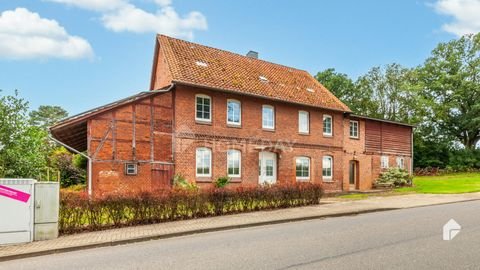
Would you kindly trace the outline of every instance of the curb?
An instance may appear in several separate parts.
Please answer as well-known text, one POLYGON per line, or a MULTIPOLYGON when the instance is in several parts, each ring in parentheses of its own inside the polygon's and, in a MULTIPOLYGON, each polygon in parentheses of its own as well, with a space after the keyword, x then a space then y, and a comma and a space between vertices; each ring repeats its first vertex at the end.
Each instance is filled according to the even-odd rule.
POLYGON ((466 202, 476 201, 480 200, 480 199, 471 199, 441 203, 400 208, 380 208, 331 214, 308 216, 304 217, 290 218, 268 221, 256 222, 244 224, 224 226, 220 227, 201 229, 194 230, 174 233, 154 235, 150 236, 126 239, 114 241, 69 247, 54 249, 33 252, 6 256, 0 256, 0 262, 39 256, 63 253, 102 247, 114 246, 147 241, 154 240, 165 239, 196 234, 228 230, 245 228, 262 226, 309 220, 330 218, 333 217, 352 216, 369 213, 406 209, 418 208, 432 206, 442 205, 466 202))
POLYGON ((224 226, 212 228, 194 230, 174 233, 154 235, 150 236, 126 239, 122 240, 99 243, 54 249, 45 250, 13 255, 4 256, 0 257, 0 262, 46 255, 56 254, 89 249, 103 247, 114 246, 147 241, 154 240, 165 239, 196 234, 220 231, 253 227, 286 223, 292 222, 327 218, 332 217, 351 216, 368 213, 394 210, 398 210, 403 208, 382 208, 380 209, 373 209, 349 212, 332 214, 310 216, 294 218, 290 218, 277 220, 257 222, 245 224, 224 226))

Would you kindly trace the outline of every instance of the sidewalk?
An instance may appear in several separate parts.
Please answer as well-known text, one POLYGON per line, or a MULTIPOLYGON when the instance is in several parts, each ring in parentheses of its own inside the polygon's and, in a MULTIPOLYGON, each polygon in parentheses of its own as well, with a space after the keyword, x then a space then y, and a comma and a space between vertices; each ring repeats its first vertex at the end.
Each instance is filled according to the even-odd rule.
POLYGON ((336 198, 324 198, 321 205, 268 211, 264 211, 216 217, 198 219, 122 228, 102 231, 63 236, 57 239, 10 246, 0 246, 0 261, 69 251, 96 247, 116 245, 148 240, 165 238, 198 233, 278 223, 326 217, 349 215, 371 212, 424 206, 474 200, 480 200, 480 193, 444 195, 422 194, 403 195, 386 197, 372 197, 367 199, 350 201, 336 198))

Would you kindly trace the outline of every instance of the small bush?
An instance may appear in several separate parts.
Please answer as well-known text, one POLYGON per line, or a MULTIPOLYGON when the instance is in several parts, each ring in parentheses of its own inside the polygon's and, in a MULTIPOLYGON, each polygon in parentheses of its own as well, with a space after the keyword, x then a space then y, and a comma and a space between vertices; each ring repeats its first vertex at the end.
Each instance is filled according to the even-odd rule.
POLYGON ((411 185, 412 181, 412 176, 405 170, 400 169, 396 167, 391 167, 393 168, 390 168, 386 171, 381 173, 380 177, 376 180, 376 184, 378 184, 384 186, 386 185, 398 187, 401 186, 411 185))
POLYGON ((184 176, 180 174, 176 174, 173 178, 173 184, 174 188, 180 189, 193 190, 198 190, 198 186, 194 183, 188 182, 184 176))
POLYGON ((235 189, 215 188, 204 190, 192 190, 176 188, 169 190, 164 190, 153 192, 144 192, 133 194, 121 194, 90 198, 83 192, 61 191, 59 229, 62 234, 105 229, 116 227, 155 223, 229 214, 309 205, 318 204, 322 194, 321 185, 308 183, 250 187, 240 187, 235 189))
POLYGON ((222 188, 226 186, 229 182, 230 180, 231 179, 226 176, 222 176, 224 177, 220 177, 215 180, 214 185, 217 188, 222 188))

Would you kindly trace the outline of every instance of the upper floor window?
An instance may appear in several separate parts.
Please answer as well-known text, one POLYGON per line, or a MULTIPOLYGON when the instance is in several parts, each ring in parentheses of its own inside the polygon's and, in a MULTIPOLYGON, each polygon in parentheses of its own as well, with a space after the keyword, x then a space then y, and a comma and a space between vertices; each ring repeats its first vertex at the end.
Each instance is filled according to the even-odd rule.
POLYGON ((353 138, 359 138, 359 122, 357 121, 351 120, 350 123, 350 137, 353 138))
POLYGON ((227 124, 234 125, 240 125, 241 123, 241 105, 240 101, 229 99, 227 102, 227 124))
POLYGON ((405 161, 403 157, 397 157, 396 161, 397 165, 398 168, 403 169, 405 168, 405 161))
POLYGON ((227 173, 229 177, 240 177, 241 171, 241 151, 232 149, 227 151, 227 173))
POLYGON ((381 168, 384 169, 385 169, 389 167, 389 157, 387 156, 381 156, 381 168))
POLYGON ((297 157, 296 160, 296 179, 299 180, 306 180, 310 179, 310 158, 306 157, 297 157))
POLYGON ((263 105, 262 108, 262 128, 267 129, 274 129, 275 127, 275 120, 274 107, 269 105, 263 105))
POLYGON ((199 177, 210 177, 211 175, 211 165, 212 157, 211 159, 212 154, 211 149, 203 147, 196 149, 196 176, 199 177))
POLYGON ((328 115, 323 115, 323 134, 328 136, 332 136, 332 116, 328 115))
POLYGON ((333 158, 330 156, 324 156, 322 162, 322 175, 324 180, 332 180, 333 174, 333 158))
POLYGON ((201 94, 197 94, 199 95, 196 95, 196 114, 195 119, 200 121, 204 121, 211 122, 211 99, 209 96, 201 94))
POLYGON ((298 120, 298 131, 301 133, 309 133, 309 113, 305 111, 299 111, 298 120))

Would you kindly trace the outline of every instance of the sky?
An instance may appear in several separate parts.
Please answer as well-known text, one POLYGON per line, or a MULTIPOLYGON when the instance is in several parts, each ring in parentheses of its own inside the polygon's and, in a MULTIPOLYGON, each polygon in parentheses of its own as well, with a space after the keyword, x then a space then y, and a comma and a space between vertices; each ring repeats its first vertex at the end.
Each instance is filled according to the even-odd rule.
POLYGON ((156 32, 206 45, 242 54, 252 50, 259 52, 259 58, 269 61, 306 70, 313 75, 324 69, 333 68, 355 79, 373 67, 395 62, 408 67, 418 66, 429 56, 432 49, 440 42, 445 42, 468 33, 480 32, 480 0, 391 0, 350 0, 322 1, 306 0, 253 0, 235 1, 213 0, 0 0, 0 95, 12 94, 16 88, 22 97, 30 102, 31 110, 41 105, 57 105, 63 107, 72 115, 148 89, 152 64, 156 32))

